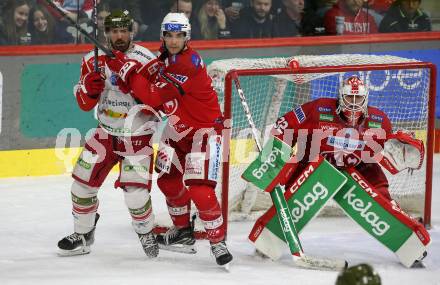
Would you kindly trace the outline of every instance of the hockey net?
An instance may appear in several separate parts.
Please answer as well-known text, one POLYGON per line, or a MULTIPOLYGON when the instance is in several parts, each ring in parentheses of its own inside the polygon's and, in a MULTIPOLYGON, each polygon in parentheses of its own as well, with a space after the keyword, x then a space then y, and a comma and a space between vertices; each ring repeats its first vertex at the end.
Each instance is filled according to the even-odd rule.
MULTIPOLYGON (((222 197, 223 215, 230 220, 253 219, 259 216, 272 205, 269 195, 252 187, 241 178, 242 172, 256 156, 257 150, 247 118, 232 80, 237 77, 244 92, 254 122, 259 131, 260 140, 264 142, 268 137, 268 133, 276 119, 296 106, 320 97, 336 97, 341 80, 352 74, 358 74, 369 88, 369 105, 377 107, 384 111, 392 121, 394 130, 403 129, 414 132, 417 137, 425 142, 425 159, 421 169, 410 172, 404 171, 394 176, 383 170, 389 179, 391 195, 407 212, 424 219, 424 223, 429 225, 430 219, 433 132, 435 97, 435 68, 432 64, 394 56, 356 55, 341 54, 343 55, 299 56, 289 58, 231 59, 214 61, 208 67, 208 71, 213 81, 226 117, 231 119, 230 140, 226 140, 224 154, 230 155, 228 160, 224 156, 222 179, 217 188, 218 195, 222 197)), ((338 215, 342 213, 334 203, 322 211, 323 215, 338 215)))

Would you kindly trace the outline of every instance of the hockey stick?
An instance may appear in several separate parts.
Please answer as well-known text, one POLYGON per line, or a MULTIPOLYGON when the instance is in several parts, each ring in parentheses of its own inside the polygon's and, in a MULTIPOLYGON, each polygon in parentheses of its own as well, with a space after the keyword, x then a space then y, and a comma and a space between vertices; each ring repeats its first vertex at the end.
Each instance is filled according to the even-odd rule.
MULTIPOLYGON (((94 25, 93 26, 93 31, 94 37, 97 41, 98 37, 97 22, 97 0, 93 0, 93 8, 92 17, 94 25)), ((97 72, 98 72, 98 48, 95 44, 94 53, 94 71, 97 72)))
MULTIPOLYGON (((305 254, 301 245, 293 220, 292 216, 285 199, 281 188, 278 184, 270 193, 271 198, 277 212, 280 224, 282 230, 295 264, 300 267, 311 269, 316 269, 339 270, 346 268, 348 264, 345 260, 333 259, 309 256, 305 254)), ((246 115, 247 119, 252 131, 253 137, 259 151, 262 152, 262 147, 259 139, 257 130, 253 121, 252 116, 245 97, 244 92, 240 85, 236 72, 232 77, 233 77, 236 89, 241 101, 243 109, 246 115)))
POLYGON ((72 25, 90 41, 98 48, 104 52, 107 56, 111 57, 115 57, 111 50, 103 45, 95 38, 89 35, 87 31, 86 31, 81 27, 73 20, 69 17, 67 15, 66 11, 65 11, 50 0, 44 0, 50 7, 54 9, 64 18, 72 25))

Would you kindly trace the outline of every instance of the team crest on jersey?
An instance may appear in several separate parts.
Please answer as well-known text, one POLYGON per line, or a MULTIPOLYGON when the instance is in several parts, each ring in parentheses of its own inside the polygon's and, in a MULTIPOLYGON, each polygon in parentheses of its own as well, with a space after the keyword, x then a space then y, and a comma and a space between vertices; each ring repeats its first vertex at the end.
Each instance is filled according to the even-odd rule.
POLYGON ((185 83, 188 79, 188 76, 178 74, 168 73, 168 75, 169 75, 173 78, 178 82, 181 84, 185 83))
POLYGON ((163 104, 163 107, 165 114, 170 115, 174 114, 177 109, 178 105, 178 101, 175 99, 173 100, 171 100, 163 104))
POLYGON ((306 117, 306 116, 301 106, 299 106, 294 109, 294 113, 299 123, 301 123, 305 121, 306 117))
POLYGON ((335 136, 329 136, 327 140, 327 145, 332 146, 337 149, 344 150, 352 151, 359 150, 363 150, 365 146, 365 142, 360 140, 351 139, 343 137, 335 136))

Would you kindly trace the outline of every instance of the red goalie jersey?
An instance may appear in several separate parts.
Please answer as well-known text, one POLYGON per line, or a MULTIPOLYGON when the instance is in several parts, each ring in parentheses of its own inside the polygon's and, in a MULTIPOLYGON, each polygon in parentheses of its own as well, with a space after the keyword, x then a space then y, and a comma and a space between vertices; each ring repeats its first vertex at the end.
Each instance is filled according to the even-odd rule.
POLYGON ((374 163, 377 161, 372 157, 379 155, 387 138, 391 133, 391 124, 385 113, 374 107, 368 107, 368 116, 358 125, 354 127, 349 125, 336 113, 337 105, 337 99, 321 98, 304 104, 287 113, 278 119, 273 130, 273 135, 283 140, 290 145, 297 145, 297 155, 303 162, 307 162, 315 158, 318 153, 322 154, 326 159, 338 168, 346 168, 359 165, 361 162, 366 163, 374 163))

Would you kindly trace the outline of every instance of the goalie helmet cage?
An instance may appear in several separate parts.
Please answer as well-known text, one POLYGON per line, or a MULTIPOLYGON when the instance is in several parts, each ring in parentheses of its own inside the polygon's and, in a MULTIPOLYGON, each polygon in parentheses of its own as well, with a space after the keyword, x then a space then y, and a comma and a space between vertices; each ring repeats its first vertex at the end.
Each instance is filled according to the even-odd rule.
POLYGON ((261 141, 265 140, 267 132, 278 117, 297 106, 311 100, 322 97, 336 97, 342 79, 351 74, 359 74, 369 88, 369 105, 377 107, 385 112, 392 122, 394 131, 401 128, 415 132, 417 138, 423 139, 425 146, 425 158, 421 169, 411 173, 404 171, 392 177, 384 170, 390 183, 390 193, 403 209, 422 218, 425 226, 429 228, 431 221, 431 206, 434 130, 435 118, 436 68, 434 64, 393 56, 355 55, 342 55, 325 56, 299 56, 291 58, 233 59, 215 61, 209 65, 208 70, 219 96, 226 120, 231 125, 224 132, 222 176, 216 190, 221 197, 222 210, 226 228, 230 211, 243 203, 244 192, 251 187, 240 177, 243 171, 256 155, 256 149, 246 117, 232 81, 238 79, 243 90, 253 119, 261 134, 261 141), (245 156, 254 151, 254 155, 245 156))

